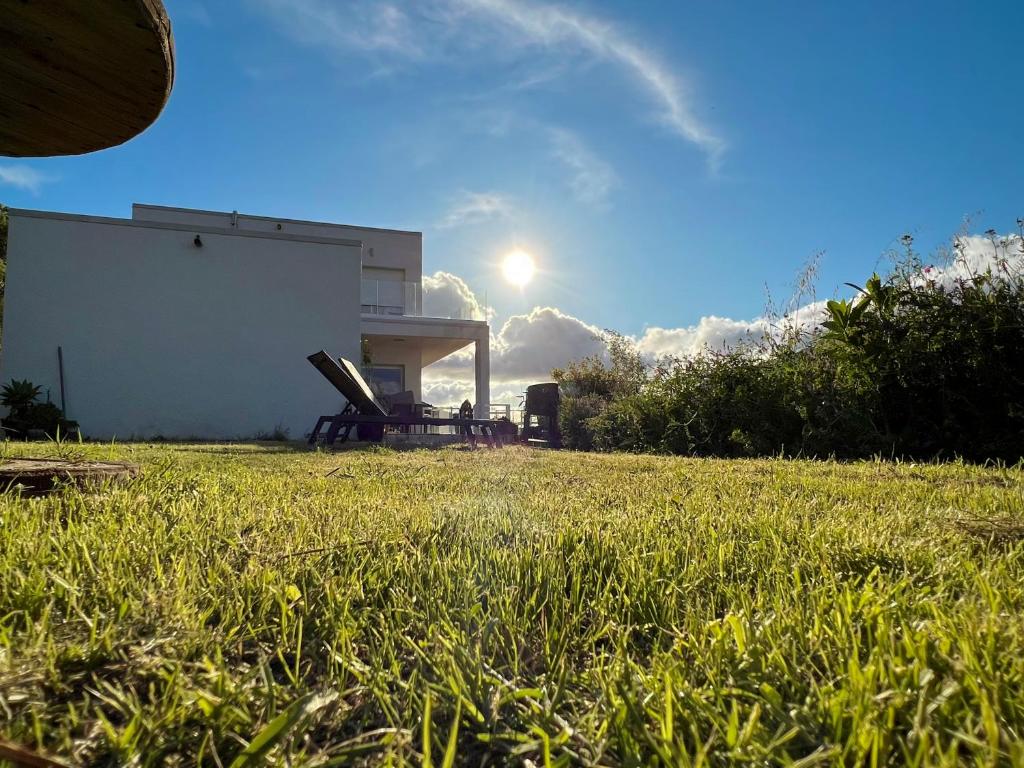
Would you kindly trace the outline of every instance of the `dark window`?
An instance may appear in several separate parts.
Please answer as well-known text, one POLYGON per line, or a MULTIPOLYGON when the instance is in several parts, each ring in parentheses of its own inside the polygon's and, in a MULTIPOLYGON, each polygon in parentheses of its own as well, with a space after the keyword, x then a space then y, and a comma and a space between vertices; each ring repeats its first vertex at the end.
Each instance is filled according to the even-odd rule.
POLYGON ((385 395, 393 395, 405 391, 405 371, 403 365, 374 365, 365 369, 364 374, 376 394, 385 395))

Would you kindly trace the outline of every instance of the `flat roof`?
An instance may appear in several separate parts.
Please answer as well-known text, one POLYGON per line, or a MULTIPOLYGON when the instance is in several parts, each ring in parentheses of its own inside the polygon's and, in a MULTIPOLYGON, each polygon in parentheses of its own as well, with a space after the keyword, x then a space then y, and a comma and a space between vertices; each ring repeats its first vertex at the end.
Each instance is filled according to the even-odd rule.
POLYGON ((347 238, 339 238, 281 232, 267 232, 256 230, 191 225, 187 223, 181 223, 115 218, 14 208, 8 208, 9 217, 18 217, 111 225, 150 229, 170 230, 187 232, 290 241, 318 243, 358 247, 363 245, 362 240, 347 238))
POLYGON ((334 222, 329 222, 278 217, 242 213, 238 211, 219 211, 191 208, 156 205, 144 203, 133 203, 133 209, 138 208, 184 213, 193 213, 203 215, 230 216, 235 215, 249 219, 264 221, 316 226, 325 226, 418 236, 422 237, 422 231, 375 227, 334 222))

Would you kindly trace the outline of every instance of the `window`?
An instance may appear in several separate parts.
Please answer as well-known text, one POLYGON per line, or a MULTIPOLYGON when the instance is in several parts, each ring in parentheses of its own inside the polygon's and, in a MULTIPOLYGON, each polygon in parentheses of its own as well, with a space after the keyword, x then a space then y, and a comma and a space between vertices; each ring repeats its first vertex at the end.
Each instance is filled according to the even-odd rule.
POLYGON ((375 394, 382 395, 393 395, 405 391, 405 365, 374 365, 366 368, 364 374, 375 394))

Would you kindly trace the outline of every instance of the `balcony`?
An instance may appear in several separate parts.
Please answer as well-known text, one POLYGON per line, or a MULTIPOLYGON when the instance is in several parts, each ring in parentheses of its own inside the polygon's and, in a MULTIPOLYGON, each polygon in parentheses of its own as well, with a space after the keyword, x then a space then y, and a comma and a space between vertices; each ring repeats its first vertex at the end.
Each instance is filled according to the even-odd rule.
POLYGON ((417 317, 422 316, 422 284, 417 282, 390 280, 361 279, 361 313, 366 314, 393 316, 408 316, 417 317))
POLYGON ((432 317, 444 319, 467 320, 486 320, 480 313, 462 307, 446 313, 433 312, 426 316, 424 312, 422 283, 407 281, 368 279, 364 277, 361 281, 361 313, 371 315, 418 317, 432 317))

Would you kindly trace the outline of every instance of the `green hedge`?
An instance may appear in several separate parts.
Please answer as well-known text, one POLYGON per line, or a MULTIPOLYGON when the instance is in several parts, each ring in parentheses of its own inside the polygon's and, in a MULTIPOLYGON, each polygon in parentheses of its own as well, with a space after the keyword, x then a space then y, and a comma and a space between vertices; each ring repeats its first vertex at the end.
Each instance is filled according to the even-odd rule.
POLYGON ((555 373, 566 387, 562 419, 568 447, 730 457, 777 455, 833 456, 847 458, 877 455, 924 459, 962 457, 973 461, 998 460, 1014 462, 1024 457, 1024 277, 1011 266, 1020 261, 1015 249, 1010 258, 979 274, 960 270, 961 278, 928 279, 941 273, 906 264, 884 279, 874 274, 852 300, 828 302, 824 327, 811 335, 720 353, 708 351, 693 358, 662 361, 635 386, 607 386, 625 377, 623 360, 640 361, 640 354, 621 337, 613 337, 620 348, 608 366, 593 358, 555 373), (592 381, 603 381, 601 391, 586 388, 592 381), (594 373, 594 366, 603 366, 603 377, 594 373))

